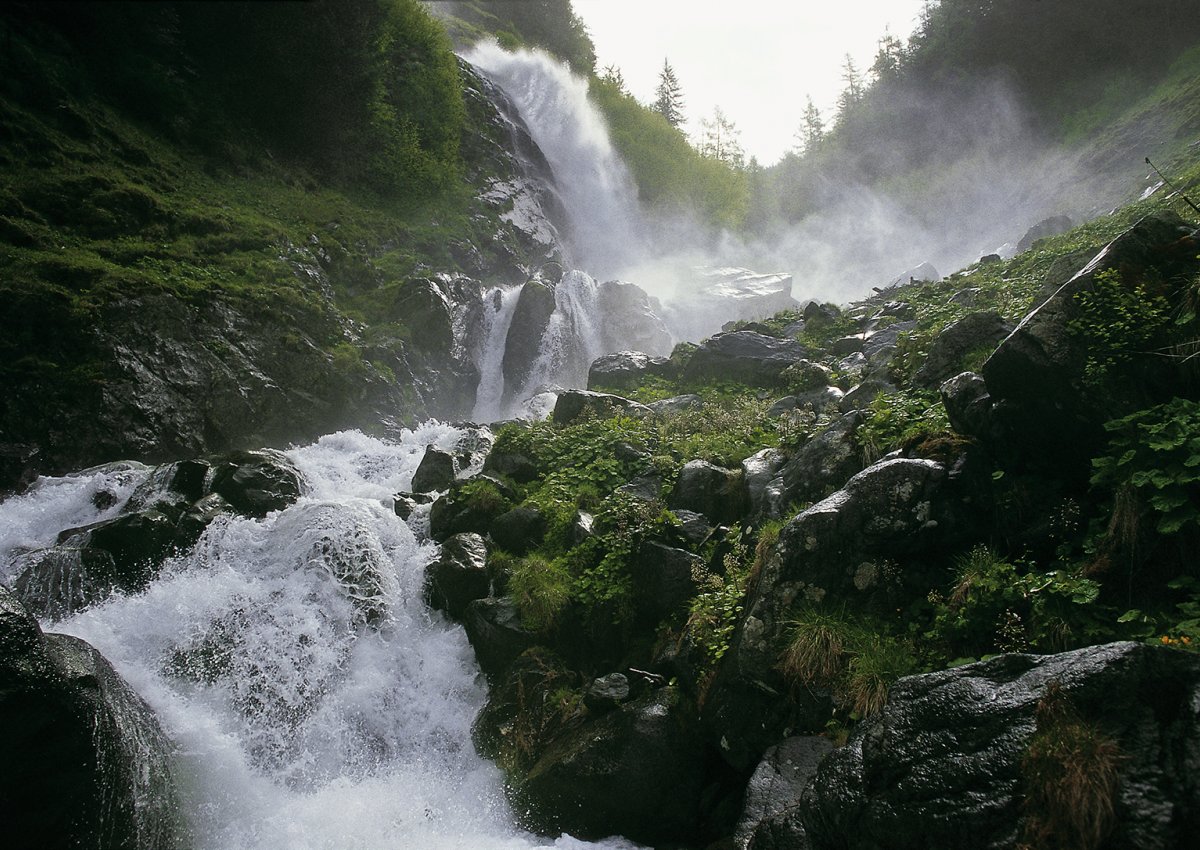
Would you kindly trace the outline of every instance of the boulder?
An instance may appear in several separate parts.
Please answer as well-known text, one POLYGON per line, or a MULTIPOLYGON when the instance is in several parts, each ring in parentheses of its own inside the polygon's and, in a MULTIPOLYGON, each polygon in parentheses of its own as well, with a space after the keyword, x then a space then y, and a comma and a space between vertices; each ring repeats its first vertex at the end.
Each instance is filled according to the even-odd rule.
POLYGON ((530 827, 551 836, 566 832, 581 839, 599 839, 616 833, 636 842, 653 845, 687 843, 697 832, 703 777, 703 749, 689 710, 680 705, 680 697, 674 688, 660 688, 625 704, 559 737, 533 766, 518 790, 517 810, 526 812, 530 827))
POLYGON ((768 487, 785 463, 785 455, 779 449, 767 448, 760 451, 742 461, 742 477, 746 492, 746 501, 752 516, 761 516, 768 508, 768 487))
POLYGON ((483 535, 489 534, 492 521, 512 507, 514 493, 511 487, 500 480, 487 475, 480 475, 470 479, 458 479, 452 483, 448 491, 434 502, 430 510, 430 534, 435 540, 443 541, 453 534, 465 532, 473 532, 483 535))
POLYGON ((524 387, 539 353, 539 348, 556 305, 554 287, 533 279, 523 286, 513 313, 505 344, 502 368, 505 387, 514 389, 524 387))
POLYGON ((419 507, 432 504, 435 497, 429 493, 398 493, 393 498, 393 509, 395 514, 406 522, 419 507))
POLYGON ((866 416, 858 410, 843 415, 802 446, 791 459, 786 462, 775 479, 765 506, 771 516, 780 517, 791 503, 814 501, 823 498, 841 485, 852 475, 862 469, 863 462, 854 437, 856 431, 866 416))
POLYGON ((446 490, 455 479, 459 470, 455 456, 430 444, 426 449, 421 461, 413 476, 411 487, 415 493, 427 493, 446 490))
POLYGON ((1014 327, 994 310, 971 314, 949 325, 934 339, 924 362, 914 375, 913 382, 919 386, 930 388, 938 387, 949 378, 961 372, 966 356, 984 349, 993 349, 1010 334, 1014 327))
POLYGON ((822 389, 832 384, 834 379, 833 372, 828 366, 805 359, 800 359, 786 368, 783 375, 788 385, 793 391, 800 393, 822 389))
POLYGON ((972 372, 964 372, 946 381, 940 388, 941 399, 951 425, 958 433, 986 440, 991 439, 991 433, 993 401, 982 376, 972 372))
POLYGON ((646 374, 664 374, 670 370, 671 361, 664 357, 654 357, 639 351, 621 351, 600 357, 591 364, 588 375, 588 388, 601 387, 626 390, 638 387, 646 374))
POLYGON ((478 663, 483 672, 492 678, 502 675, 516 658, 536 643, 537 634, 523 626, 518 608, 509 598, 479 598, 467 604, 462 621, 468 638, 475 652, 478 663))
POLYGON ((686 463, 680 472, 669 501, 669 507, 673 509, 680 508, 700 513, 717 523, 732 523, 741 518, 745 508, 745 492, 740 471, 726 469, 702 460, 694 460, 686 463))
POLYGON ((762 387, 780 386, 783 382, 783 373, 786 368, 807 355, 807 349, 797 341, 780 339, 747 331, 716 334, 698 347, 683 370, 683 380, 687 382, 734 381, 762 387))
POLYGON ((296 501, 307 489, 301 473, 281 452, 267 449, 235 452, 210 459, 211 470, 208 489, 220 495, 233 506, 234 510, 245 516, 261 518, 273 511, 282 510, 296 501))
POLYGON ((590 683, 584 693, 584 702, 591 713, 598 715, 610 711, 629 699, 631 692, 629 680, 623 673, 613 673, 595 679, 590 683))
POLYGON ((888 575, 880 564, 947 547, 954 543, 960 501, 941 464, 929 460, 895 459, 880 462, 849 479, 844 488, 799 514, 784 527, 773 550, 761 559, 760 573, 746 595, 745 613, 720 664, 704 706, 704 721, 728 762, 738 770, 750 770, 765 750, 788 730, 813 733, 822 729, 831 709, 829 694, 816 688, 794 689, 790 700, 784 696, 789 687, 776 667, 794 606, 803 601, 819 604, 826 599, 851 606, 887 605, 897 582, 906 591, 927 586, 928 575, 888 575))
POLYGON ((1061 234, 1071 230, 1075 225, 1070 217, 1062 215, 1045 218, 1029 228, 1019 241, 1017 245, 1017 252, 1022 253, 1031 249, 1038 240, 1061 234))
POLYGON ((449 537, 441 546, 439 556, 426 568, 425 589, 426 600, 433 609, 443 611, 452 618, 461 619, 469 602, 489 596, 491 579, 487 566, 487 546, 482 537, 474 533, 460 533, 449 537))
POLYGON ((680 523, 679 532, 685 543, 694 548, 698 547, 706 541, 714 530, 712 525, 702 514, 684 509, 677 509, 672 512, 680 523))
MULTIPOLYGON (((600 318, 601 350, 616 351, 631 349, 648 353, 652 356, 669 354, 672 344, 671 335, 661 317, 663 312, 661 305, 635 284, 615 280, 601 283, 597 288, 597 314, 600 318)), ((656 366, 663 369, 666 361, 656 366)))
POLYGON ((545 536, 548 526, 547 519, 540 509, 532 505, 521 505, 497 517, 491 524, 491 539, 501 548, 514 555, 523 555, 540 544, 545 536))
POLYGON ((686 611, 687 602, 695 595, 697 588, 697 577, 706 571, 703 559, 692 553, 654 541, 644 541, 631 564, 635 614, 641 624, 651 630, 667 617, 686 611))
MULTIPOLYGON (((1200 766, 1200 657, 1163 647, 1120 642, 1051 656, 1007 655, 958 668, 902 679, 893 686, 886 708, 856 729, 848 744, 824 760, 801 805, 801 818, 812 850, 951 847, 1009 848, 1023 841, 1022 825, 1032 812, 1023 800, 1029 777, 1021 765, 1031 738, 1050 714, 1038 711, 1052 684, 1079 720, 1116 743, 1119 754, 1113 816, 1102 847, 1143 848, 1190 848, 1200 833, 1200 785, 1192 780, 1200 766)), ((1060 846, 1083 846, 1081 838, 1060 834, 1060 846)))
POLYGON ((1135 356, 1106 370, 1102 377, 1088 379, 1087 364, 1097 342, 1078 330, 1075 320, 1081 315, 1077 294, 1094 287, 1097 276, 1110 269, 1119 271, 1121 284, 1131 288, 1139 284, 1178 287, 1195 278, 1200 268, 1200 245, 1187 224, 1171 212, 1145 217, 1113 241, 1051 297, 1025 317, 982 366, 982 373, 995 405, 995 418, 1009 449, 1004 459, 1010 468, 1034 467, 1052 463, 1067 477, 1083 482, 1090 473, 1090 459, 1101 453, 1108 439, 1102 423, 1175 396, 1183 378, 1177 362, 1150 354, 1135 356))
POLYGON ((734 846, 742 850, 800 850, 806 846, 800 843, 804 837, 802 826, 798 823, 797 808, 804 788, 815 774, 822 759, 834 749, 828 738, 816 736, 799 736, 788 738, 767 750, 746 786, 743 808, 734 835, 734 846))
POLYGON ((28 848, 108 847, 162 850, 178 847, 186 836, 170 763, 171 745, 150 709, 94 648, 78 638, 42 633, 36 621, 6 589, 0 588, 0 741, 0 799, 4 814, 5 846, 28 848))
POLYGON ((620 396, 583 390, 566 390, 559 395, 552 414, 553 421, 560 425, 566 425, 587 414, 599 417, 610 417, 618 413, 630 415, 647 415, 651 413, 648 407, 620 396))
POLYGON ((863 351, 864 343, 864 337, 860 334, 855 334, 834 340, 829 347, 829 352, 836 357, 844 357, 852 353, 863 351))

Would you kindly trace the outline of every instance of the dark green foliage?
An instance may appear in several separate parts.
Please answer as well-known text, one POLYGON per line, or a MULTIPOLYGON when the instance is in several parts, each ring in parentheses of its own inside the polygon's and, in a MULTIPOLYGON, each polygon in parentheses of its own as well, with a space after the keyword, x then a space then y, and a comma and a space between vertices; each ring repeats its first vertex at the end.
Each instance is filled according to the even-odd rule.
POLYGON ((1119 492, 1128 488, 1155 513, 1155 529, 1161 534, 1175 534, 1186 528, 1200 526, 1200 402, 1177 398, 1170 402, 1137 412, 1127 417, 1106 423, 1105 428, 1112 434, 1107 455, 1094 460, 1092 484, 1109 492, 1119 492))
POLYGON ((949 432, 950 428, 946 413, 936 393, 918 390, 882 393, 872 401, 868 409, 868 419, 855 431, 855 438, 867 462, 872 462, 898 448, 949 432))
POLYGON ((1111 369, 1130 361, 1136 356, 1149 354, 1169 320, 1169 306, 1166 298, 1140 282, 1130 286, 1125 285, 1117 269, 1110 269, 1096 275, 1093 289, 1080 291, 1074 298, 1080 314, 1068 325, 1071 332, 1088 340, 1089 354, 1085 370, 1085 380, 1099 385, 1111 369))

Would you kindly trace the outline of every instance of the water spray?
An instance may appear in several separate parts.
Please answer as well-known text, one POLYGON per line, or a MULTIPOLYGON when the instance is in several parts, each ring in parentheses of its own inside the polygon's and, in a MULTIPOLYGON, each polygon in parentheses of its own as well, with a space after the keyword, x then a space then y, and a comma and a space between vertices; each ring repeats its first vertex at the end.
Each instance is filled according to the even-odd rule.
POLYGON ((1162 181, 1178 195, 1198 214, 1200 214, 1200 207, 1189 198, 1168 179, 1151 161, 1148 156, 1144 160, 1162 180, 1162 181))

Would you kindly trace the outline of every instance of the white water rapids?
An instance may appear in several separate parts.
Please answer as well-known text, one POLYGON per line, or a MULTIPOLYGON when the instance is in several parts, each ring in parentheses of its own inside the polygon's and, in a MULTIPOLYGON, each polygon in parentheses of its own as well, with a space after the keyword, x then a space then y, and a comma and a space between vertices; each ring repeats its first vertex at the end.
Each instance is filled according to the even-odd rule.
MULTIPOLYGON (((593 846, 565 836, 551 842, 518 830, 504 796, 500 770, 474 752, 469 731, 486 691, 464 632, 427 608, 422 598, 423 570, 435 551, 391 511, 391 494, 406 489, 428 443, 451 451, 462 432, 450 426, 430 422, 391 445, 355 432, 340 432, 287 453, 310 485, 298 503, 260 520, 224 516, 213 523, 191 552, 171 560, 144 593, 115 597, 46 629, 78 636, 95 645, 153 708, 178 749, 174 766, 199 850, 502 850, 537 847, 633 846, 616 840, 593 846)), ((0 565, 8 564, 15 553, 52 544, 58 530, 113 514, 120 502, 102 511, 93 506, 94 494, 108 490, 124 500, 149 471, 134 465, 39 481, 28 493, 0 504, 0 565)))

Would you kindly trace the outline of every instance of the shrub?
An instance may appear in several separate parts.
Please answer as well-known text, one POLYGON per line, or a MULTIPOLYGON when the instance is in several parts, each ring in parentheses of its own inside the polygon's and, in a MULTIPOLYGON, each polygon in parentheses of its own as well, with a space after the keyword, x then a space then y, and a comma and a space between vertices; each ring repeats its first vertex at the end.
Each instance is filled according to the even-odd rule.
POLYGON ((554 627, 560 614, 570 600, 572 583, 570 574, 561 561, 549 559, 539 554, 530 554, 514 562, 508 584, 508 592, 520 611, 523 623, 526 627, 539 632, 547 631, 554 627))
POLYGON ((1089 351, 1085 369, 1085 380, 1096 385, 1113 368, 1132 359, 1136 354, 1143 353, 1155 342, 1169 321, 1169 305, 1162 295, 1149 291, 1144 283, 1127 286, 1116 269, 1099 272, 1093 280, 1093 287, 1076 293, 1074 300, 1079 313, 1068 325, 1069 331, 1087 341, 1089 351))
POLYGON ((920 441, 951 430, 947 415, 936 393, 900 390, 896 392, 881 394, 872 401, 868 409, 868 419, 856 430, 855 437, 865 462, 870 463, 905 444, 920 441))

